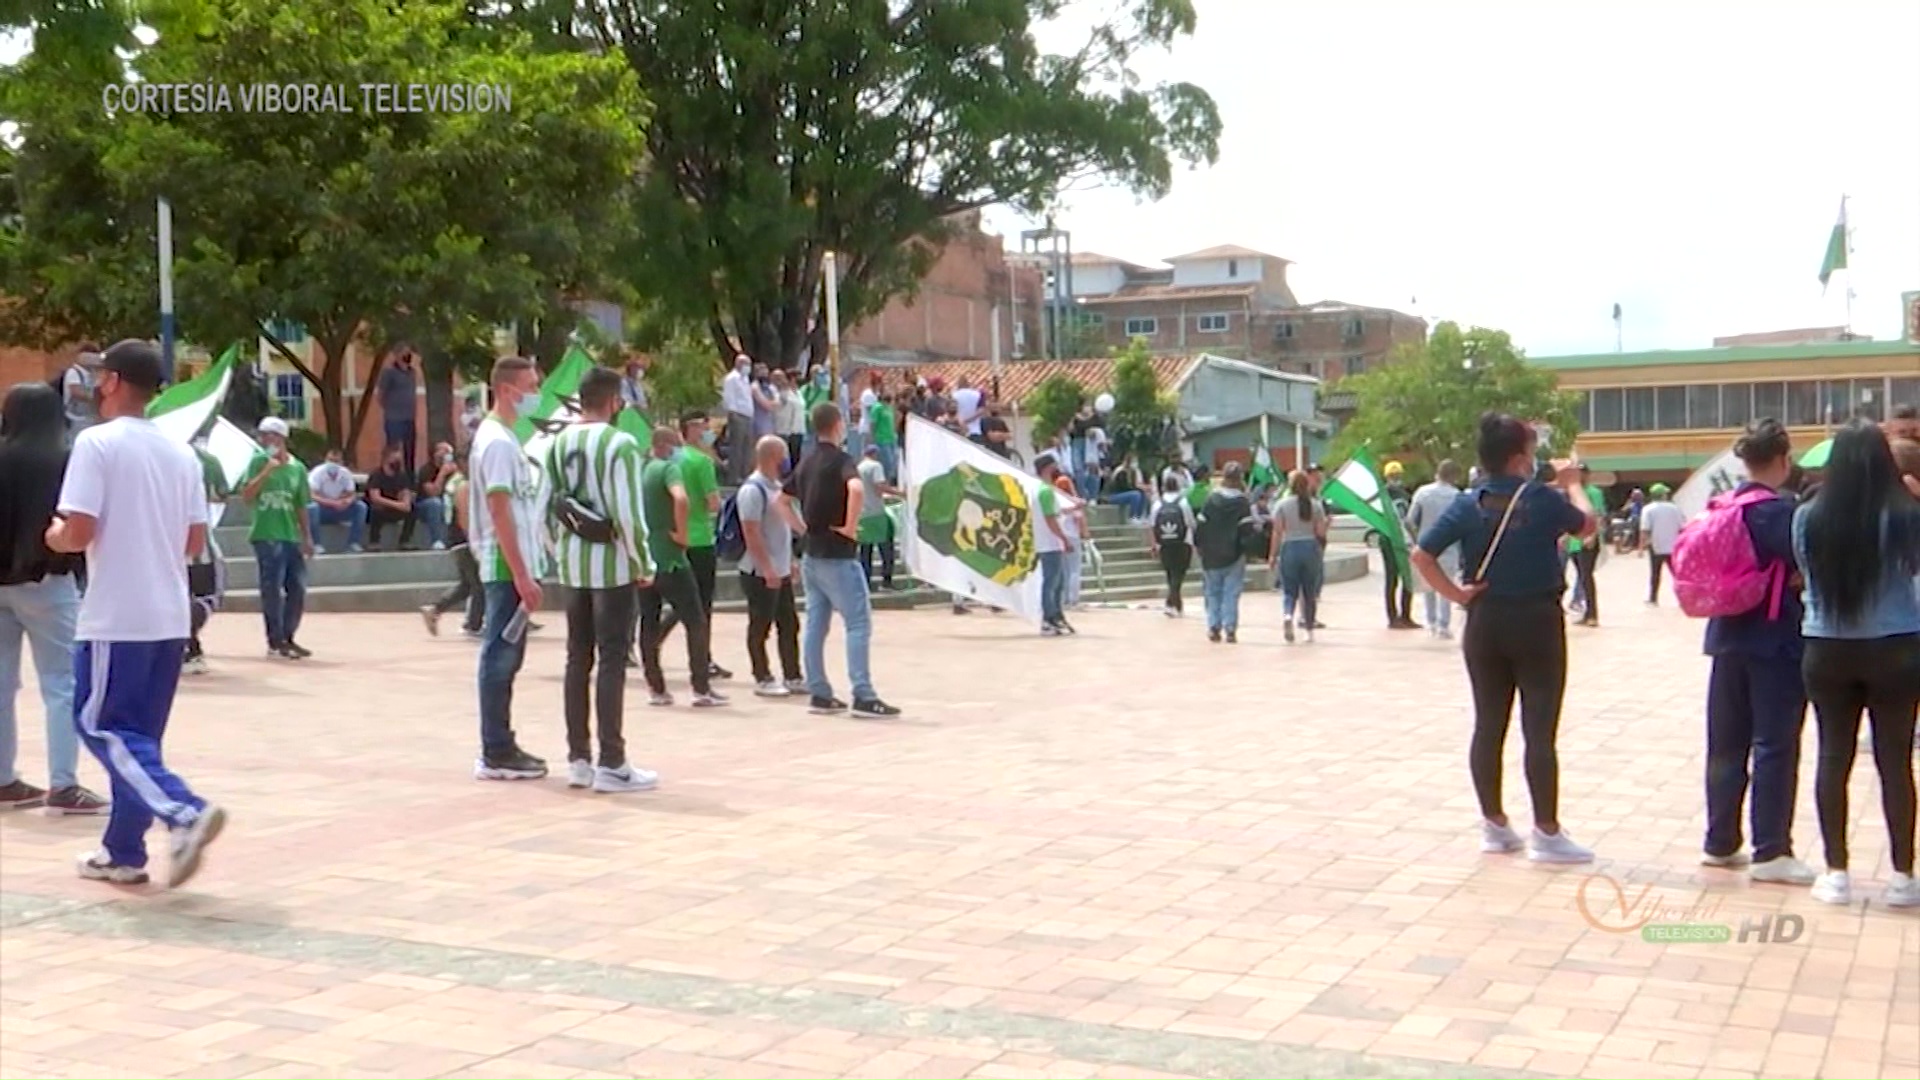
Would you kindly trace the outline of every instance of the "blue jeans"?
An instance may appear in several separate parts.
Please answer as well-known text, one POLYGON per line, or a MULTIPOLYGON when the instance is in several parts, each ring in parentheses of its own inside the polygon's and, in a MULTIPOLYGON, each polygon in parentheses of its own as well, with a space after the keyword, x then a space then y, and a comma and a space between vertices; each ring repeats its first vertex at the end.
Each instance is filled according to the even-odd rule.
POLYGON ((1237 632, 1240 599, 1244 585, 1246 564, 1244 558, 1220 569, 1202 569, 1205 606, 1209 631, 1237 632))
POLYGON ((76 722, 91 751, 111 776, 111 808, 103 845, 116 865, 141 868, 148 862, 144 836, 157 816, 171 829, 185 828, 197 820, 207 804, 163 763, 161 744, 180 677, 187 641, 180 639, 164 641, 118 642, 81 641, 75 648, 76 722))
POLYGON ((1283 542, 1279 551, 1279 568, 1283 602, 1283 617, 1293 619, 1297 610, 1304 625, 1311 627, 1316 621, 1318 600, 1324 583, 1324 557, 1317 540, 1307 540, 1298 542, 1283 542))
POLYGON ((831 699, 833 691, 825 669, 825 644, 832 616, 838 611, 845 623, 847 661, 854 702, 869 701, 878 697, 871 680, 870 667, 871 611, 866 577, 858 559, 831 559, 808 556, 802 562, 802 576, 806 597, 806 615, 803 639, 803 665, 810 696, 831 699))
POLYGON ((418 499, 413 507, 416 518, 425 526, 429 546, 444 546, 447 538, 448 526, 446 504, 442 497, 426 496, 418 499))
POLYGON ((305 560, 299 543, 287 541, 253 541, 258 570, 260 601, 269 647, 278 647, 292 642, 297 634, 303 615, 307 581, 305 560))
POLYGON ((348 528, 348 547, 357 548, 363 545, 368 516, 368 507, 364 501, 356 499, 345 508, 337 509, 322 506, 317 503, 310 503, 307 508, 310 533, 317 548, 325 549, 322 540, 322 526, 345 524, 348 528))
POLYGON ((899 446, 895 444, 875 444, 878 458, 882 465, 887 481, 891 484, 898 483, 898 458, 899 446))
POLYGON ((80 595, 72 574, 50 576, 38 582, 0 587, 0 787, 16 781, 17 731, 15 699, 21 684, 21 643, 23 635, 30 645, 45 716, 51 790, 76 786, 79 742, 74 720, 73 645, 80 595))
POLYGON ((1053 625, 1063 620, 1067 586, 1066 553, 1059 551, 1048 551, 1037 554, 1041 574, 1041 594, 1043 625, 1053 625))
POLYGON ((1430 590, 1424 593, 1424 604, 1427 627, 1445 632, 1450 630, 1452 603, 1437 592, 1430 590))
POLYGON ((527 635, 522 633, 518 641, 506 641, 504 631, 521 606, 519 598, 512 582, 488 582, 483 585, 485 607, 478 658, 478 697, 482 754, 497 755, 509 753, 517 746, 511 720, 514 681, 523 663, 527 635))
POLYGON ((1145 518, 1147 510, 1147 496, 1142 492, 1136 490, 1112 493, 1106 497, 1108 503, 1122 508, 1130 522, 1145 518))
POLYGON ((1706 807, 1707 825, 1704 850, 1711 855, 1732 855, 1742 845, 1741 810, 1751 780, 1750 816, 1754 863, 1792 854, 1791 832, 1794 815, 1800 745, 1807 700, 1800 666, 1791 661, 1732 654, 1712 656, 1707 699, 1706 807))

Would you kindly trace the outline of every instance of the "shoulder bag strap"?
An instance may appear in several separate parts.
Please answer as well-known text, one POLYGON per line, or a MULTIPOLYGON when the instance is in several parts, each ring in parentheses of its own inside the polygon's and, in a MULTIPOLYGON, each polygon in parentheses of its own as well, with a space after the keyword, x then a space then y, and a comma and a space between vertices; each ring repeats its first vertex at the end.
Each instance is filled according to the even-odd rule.
POLYGON ((1504 536, 1516 507, 1530 487, 1531 483, 1523 483, 1511 497, 1485 553, 1472 580, 1477 582, 1484 581, 1484 576, 1504 536))

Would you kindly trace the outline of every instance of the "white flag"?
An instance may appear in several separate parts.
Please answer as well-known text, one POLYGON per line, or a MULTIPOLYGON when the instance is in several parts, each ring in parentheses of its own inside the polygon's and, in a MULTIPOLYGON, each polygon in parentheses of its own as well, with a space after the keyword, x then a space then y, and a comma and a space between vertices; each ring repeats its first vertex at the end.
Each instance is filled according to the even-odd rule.
POLYGON ((1729 449, 1709 461, 1693 473, 1672 496, 1672 502, 1690 519, 1704 512, 1710 499, 1717 495, 1730 492, 1749 479, 1745 464, 1729 449))

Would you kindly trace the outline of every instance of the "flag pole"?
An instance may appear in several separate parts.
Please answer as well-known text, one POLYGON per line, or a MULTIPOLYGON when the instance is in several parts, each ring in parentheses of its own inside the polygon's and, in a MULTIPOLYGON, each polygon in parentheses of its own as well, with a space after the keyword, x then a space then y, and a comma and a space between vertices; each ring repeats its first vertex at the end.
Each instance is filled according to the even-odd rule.
POLYGON ((170 200, 159 197, 157 204, 158 222, 157 226, 158 244, 160 323, 163 370, 169 383, 177 381, 175 351, 175 325, 172 268, 172 216, 170 200))
POLYGON ((828 363, 829 383, 837 399, 839 397, 840 359, 840 332, 837 293, 837 259, 834 252, 829 251, 823 255, 823 283, 827 324, 828 363))
POLYGON ((1853 340, 1852 320, 1853 316, 1853 302, 1855 293, 1852 283, 1851 258, 1852 253, 1851 234, 1851 227, 1847 211, 1849 196, 1843 194, 1841 213, 1842 236, 1843 246, 1847 256, 1846 269, 1847 276, 1845 301, 1846 305, 1845 327, 1843 340, 1853 340))
POLYGON ((1616 328, 1616 354, 1623 353, 1623 311, 1621 305, 1616 302, 1613 307, 1613 318, 1616 328))

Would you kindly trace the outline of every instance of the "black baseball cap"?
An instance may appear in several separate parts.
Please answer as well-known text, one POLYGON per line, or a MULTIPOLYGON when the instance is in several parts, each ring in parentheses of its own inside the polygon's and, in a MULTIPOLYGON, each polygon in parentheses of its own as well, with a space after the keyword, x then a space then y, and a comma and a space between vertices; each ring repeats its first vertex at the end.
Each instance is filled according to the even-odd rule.
POLYGON ((150 393, 158 390, 164 380, 164 367, 159 349, 151 343, 140 339, 125 339, 109 347, 93 366, 97 370, 113 372, 129 384, 150 393))

